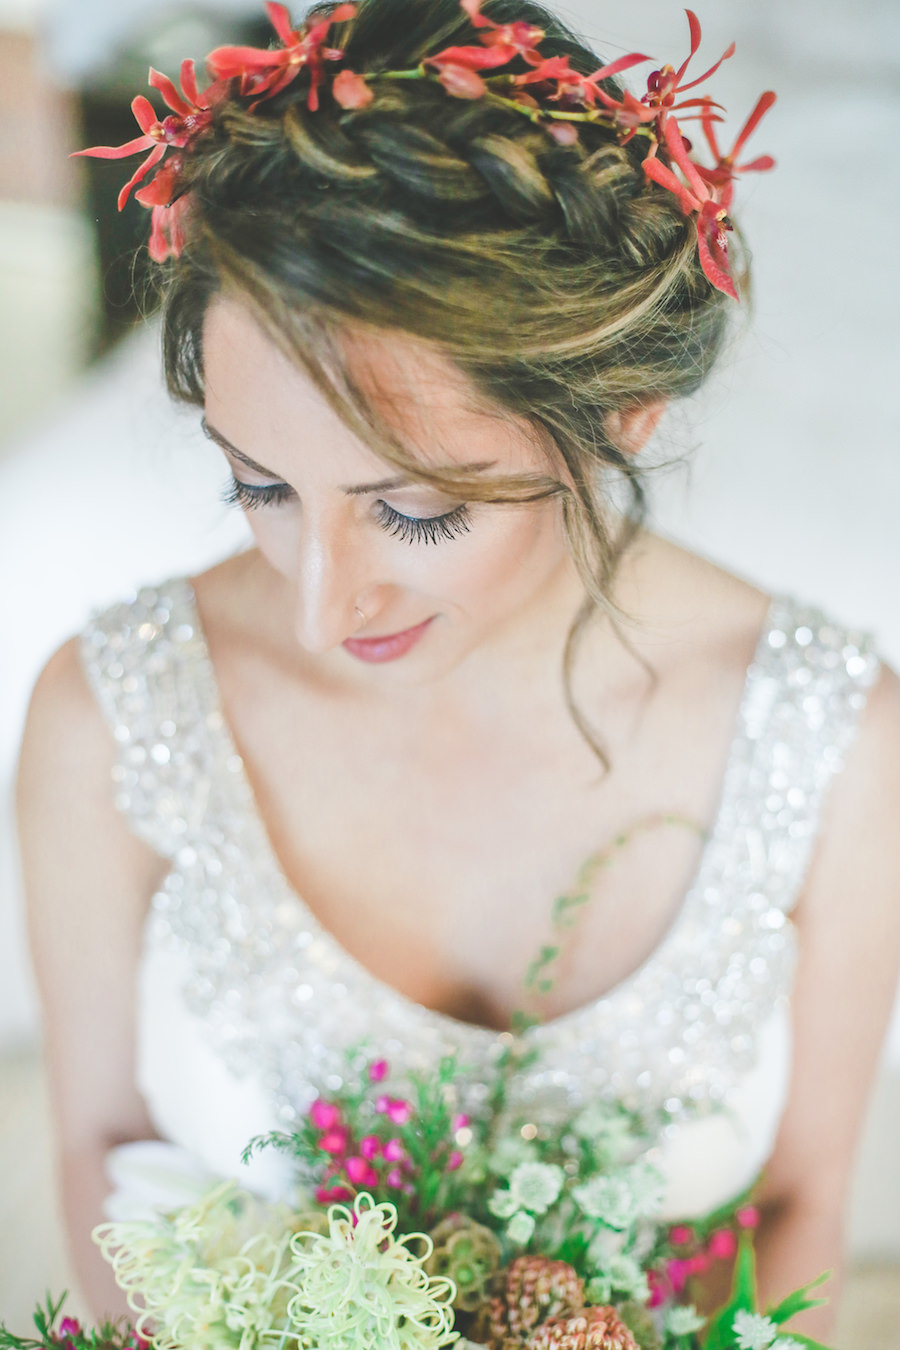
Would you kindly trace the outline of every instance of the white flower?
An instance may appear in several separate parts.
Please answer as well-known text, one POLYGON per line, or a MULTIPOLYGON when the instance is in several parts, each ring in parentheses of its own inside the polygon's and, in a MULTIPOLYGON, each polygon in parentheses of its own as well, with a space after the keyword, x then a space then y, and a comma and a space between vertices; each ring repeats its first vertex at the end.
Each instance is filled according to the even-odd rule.
POLYGON ((507 1235, 512 1242, 524 1245, 530 1240, 535 1228, 535 1221, 532 1215, 520 1211, 511 1218, 506 1230, 507 1235))
POLYGON ((527 1162, 518 1166, 510 1177, 510 1193, 519 1208, 526 1210, 533 1214, 543 1214, 558 1197, 565 1179, 565 1174, 562 1168, 554 1164, 544 1164, 537 1162, 527 1162))
POLYGON ((640 1303, 645 1303, 650 1295, 648 1282, 640 1266, 631 1256, 619 1254, 615 1256, 601 1269, 597 1271, 589 1281, 586 1288, 587 1296, 591 1303, 604 1304, 610 1302, 614 1293, 628 1298, 640 1303))
POLYGON ((488 1201, 488 1210, 498 1218, 505 1219, 511 1218, 517 1211, 518 1207, 517 1203, 510 1190, 496 1189, 488 1201))
POLYGON ((778 1335, 775 1323, 767 1317, 742 1310, 736 1313, 733 1323, 733 1330, 738 1339, 739 1350, 769 1350, 778 1335))
POLYGON ((675 1336, 686 1336, 698 1331, 705 1325, 706 1319, 699 1315, 693 1305, 670 1308, 665 1317, 665 1328, 668 1334, 675 1336))
POLYGON ((630 1226, 637 1216, 637 1208, 632 1190, 624 1176, 598 1175, 583 1184, 573 1188, 572 1193, 577 1203, 589 1218, 600 1220, 613 1229, 624 1229, 630 1226))
POLYGON ((634 1164, 627 1172, 626 1177, 632 1193, 636 1215, 643 1217, 655 1216, 662 1206, 666 1188, 666 1183, 659 1169, 645 1161, 634 1164))
POLYGON ((773 1343, 772 1350, 803 1350, 802 1343, 791 1337, 780 1337, 773 1343))

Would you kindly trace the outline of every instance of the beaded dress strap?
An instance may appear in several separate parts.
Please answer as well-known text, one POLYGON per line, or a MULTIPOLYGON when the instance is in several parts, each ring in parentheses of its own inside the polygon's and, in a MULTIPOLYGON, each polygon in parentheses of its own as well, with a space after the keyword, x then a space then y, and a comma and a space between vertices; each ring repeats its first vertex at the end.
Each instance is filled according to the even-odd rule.
POLYGON ((207 688, 208 661, 203 637, 198 628, 192 590, 186 579, 173 579, 153 588, 145 587, 108 608, 94 612, 79 639, 84 669, 117 745, 117 759, 112 771, 115 805, 126 817, 132 830, 162 856, 174 857, 200 828, 221 780, 213 760, 222 717, 207 688))

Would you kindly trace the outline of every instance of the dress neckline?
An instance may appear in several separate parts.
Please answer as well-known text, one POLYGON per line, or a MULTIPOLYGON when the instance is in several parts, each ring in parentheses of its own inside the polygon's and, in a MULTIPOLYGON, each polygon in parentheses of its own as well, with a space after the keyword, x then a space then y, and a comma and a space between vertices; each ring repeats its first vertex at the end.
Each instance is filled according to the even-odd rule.
MULTIPOLYGON (((374 997, 416 1014, 436 1031, 450 1034, 454 1040, 487 1046, 508 1043, 514 1034, 461 1019, 422 1004, 375 975, 326 928, 289 880, 275 850, 227 718, 192 582, 186 575, 181 578, 184 615, 195 655, 195 673, 201 685, 201 700, 216 762, 227 769, 224 775, 234 797, 234 806, 253 838, 255 856, 262 859, 278 895, 270 895, 268 886, 260 885, 260 892, 270 900, 275 923, 303 924, 318 942, 329 950, 336 973, 342 967, 370 989, 374 997)), ((694 875, 658 943, 631 972, 598 997, 552 1019, 528 1026, 521 1034, 523 1041, 538 1043, 571 1028, 620 1002, 626 1003, 676 949, 684 930, 691 924, 723 848, 727 849, 731 809, 746 774, 745 746, 754 691, 754 679, 768 645, 769 634, 779 625, 779 613, 786 598, 772 595, 745 676, 713 821, 708 829, 694 875)))

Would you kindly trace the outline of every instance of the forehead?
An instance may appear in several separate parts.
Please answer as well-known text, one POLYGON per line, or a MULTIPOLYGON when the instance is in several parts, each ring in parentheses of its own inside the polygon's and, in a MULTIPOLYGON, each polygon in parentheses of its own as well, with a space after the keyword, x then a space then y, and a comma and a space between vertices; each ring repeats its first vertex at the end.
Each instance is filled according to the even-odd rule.
MULTIPOLYGON (((363 397, 416 457, 432 465, 469 462, 486 457, 505 469, 546 467, 546 459, 534 430, 527 421, 492 405, 482 397, 464 372, 432 346, 405 335, 346 328, 338 339, 340 358, 363 397)), ((273 434, 302 431, 305 440, 352 443, 371 468, 385 464, 345 423, 309 374, 283 350, 239 300, 216 296, 206 312, 203 333, 203 359, 207 417, 241 448, 254 453, 245 442, 248 434, 267 439, 273 434)))

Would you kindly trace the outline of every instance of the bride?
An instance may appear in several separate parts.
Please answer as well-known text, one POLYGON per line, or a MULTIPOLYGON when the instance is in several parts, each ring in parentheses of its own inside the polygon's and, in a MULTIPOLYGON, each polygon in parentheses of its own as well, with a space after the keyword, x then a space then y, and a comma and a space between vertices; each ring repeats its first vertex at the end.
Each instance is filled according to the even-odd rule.
MULTIPOLYGON (((689 1217, 735 1198, 762 1172, 758 1248, 764 1298, 839 1266, 848 1176, 900 964, 900 684, 869 643, 801 602, 762 591, 645 528, 640 453, 669 402, 698 388, 720 349, 735 281, 725 267, 723 210, 706 233, 668 180, 687 152, 670 131, 649 171, 646 139, 602 122, 565 122, 575 71, 594 73, 600 61, 536 5, 362 0, 295 33, 272 5, 283 47, 213 53, 213 92, 158 84, 185 133, 141 193, 153 212, 152 252, 163 261, 165 363, 171 393, 197 406, 232 475, 227 498, 247 513, 255 545, 198 576, 157 581, 93 619, 50 659, 33 692, 17 783, 22 850, 59 1130, 65 1208, 77 1270, 97 1313, 124 1306, 88 1237, 107 1205, 129 1204, 128 1142, 168 1140, 188 1167, 235 1176, 249 1136, 293 1120, 319 1090, 337 1088, 346 1049, 368 1037, 402 1074, 458 1050, 474 1110, 515 1030, 535 1051, 514 1089, 545 1123, 595 1096, 620 1097, 657 1120, 670 1217, 689 1217), (557 77, 531 82, 544 122, 485 91, 507 41, 513 72, 567 57, 568 101, 546 101, 557 77), (575 897, 576 927, 553 925, 553 899, 575 897), (326 77, 325 37, 346 63, 327 94, 326 77), (383 80, 430 58, 430 77, 383 80), (528 978, 543 950, 548 979, 528 978)), ((833 1309, 808 1312, 803 1330, 826 1335, 833 1309)), ((260 1169, 252 1182, 274 1192, 284 1179, 260 1169)))

